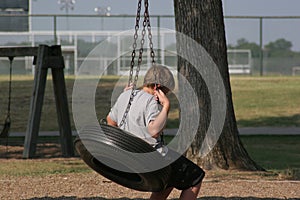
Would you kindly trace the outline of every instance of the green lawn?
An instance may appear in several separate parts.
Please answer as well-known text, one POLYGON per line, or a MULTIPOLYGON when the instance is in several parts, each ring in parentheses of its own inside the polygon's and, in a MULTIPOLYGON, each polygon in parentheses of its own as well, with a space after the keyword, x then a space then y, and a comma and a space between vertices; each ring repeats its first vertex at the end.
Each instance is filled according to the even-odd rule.
POLYGON ((300 180, 300 136, 266 136, 242 136, 241 138, 244 145, 248 153, 253 160, 258 164, 268 171, 271 171, 289 179, 300 180))
MULTIPOLYGON (((300 77, 248 77, 232 76, 231 81, 234 107, 237 120, 239 126, 300 126, 300 77)), ((252 158, 260 165, 269 170, 276 170, 289 174, 295 174, 299 177, 300 161, 300 136, 242 136, 241 138, 245 147, 252 158)), ((0 174, 25 175, 39 175, 57 173, 85 172, 91 170, 80 160, 75 160, 66 161, 57 159, 54 163, 40 162, 27 161, 20 164, 18 160, 11 160, 4 165, 0 165, 0 174)), ((33 76, 13 76, 12 91, 12 103, 11 107, 12 115, 12 126, 11 131, 18 131, 25 132, 27 124, 33 81, 33 76)), ((48 79, 44 103, 40 130, 58 130, 57 120, 51 78, 48 79)), ((99 117, 105 117, 109 110, 110 104, 111 93, 117 81, 117 77, 105 77, 98 86, 96 93, 96 110, 99 117)), ((8 80, 8 76, 0 76, 0 122, 4 121, 7 107, 8 80)), ((71 100, 74 76, 66 77, 66 82, 68 95, 69 109, 71 111, 72 98, 71 100)), ((173 109, 170 113, 170 123, 169 127, 174 127, 178 126, 178 109, 173 109)), ((173 104, 176 104, 175 96, 171 97, 173 104)), ((75 129, 72 118, 71 117, 72 128, 75 129)), ((4 145, 4 141, 0 144, 4 145)))
MULTIPOLYGON (((300 126, 300 77, 247 77, 233 76, 231 79, 232 92, 235 112, 239 127, 256 126, 300 126)), ((12 85, 12 99, 11 112, 12 124, 11 131, 25 131, 27 124, 30 100, 32 91, 33 80, 33 76, 24 76, 14 75, 12 85)), ((105 77, 99 84, 96 93, 96 110, 99 118, 103 118, 109 112, 111 93, 119 77, 105 77)), ((57 119, 53 94, 53 90, 51 77, 47 82, 40 130, 58 130, 57 119)), ((0 76, 0 91, 1 95, 0 102, 0 122, 5 119, 8 97, 7 98, 8 88, 8 76, 0 76)), ((176 97, 171 97, 174 109, 170 111, 170 122, 168 126, 170 128, 178 126, 178 109, 176 109, 176 97)), ((72 92, 74 80, 74 76, 66 76, 66 82, 68 95, 69 109, 71 112, 72 96, 72 92)), ((73 121, 71 116, 72 129, 75 129, 73 121)))
POLYGON ((90 172, 91 170, 85 164, 82 160, 76 159, 65 159, 43 160, 36 160, 38 159, 30 160, 24 160, 16 159, 14 160, 9 160, 5 161, 5 159, 0 166, 0 177, 3 176, 43 176, 51 174, 58 174, 77 173, 81 173, 90 172))
MULTIPOLYGON (((247 151, 252 159, 261 166, 274 175, 279 174, 283 175, 285 177, 300 180, 300 136, 241 136, 241 139, 247 151)), ((75 158, 69 159, 61 158, 47 159, 41 158, 43 159, 30 159, 26 160, 18 159, 14 159, 2 160, 0 166, 0 176, 43 176, 51 174, 81 173, 86 173, 92 171, 81 159, 75 158)), ((22 145, 22 138, 10 138, 9 144, 22 145)), ((41 137, 42 142, 52 141, 58 143, 58 138, 41 137)), ((5 154, 5 146, 2 146, 1 153, 5 154)), ((166 136, 166 140, 169 141, 173 138, 166 136)), ((3 141, 1 145, 5 145, 3 141)), ((46 146, 41 148, 47 148, 46 146)))
POLYGON ((300 77, 232 77, 231 82, 234 106, 237 120, 239 126, 300 126, 300 77))
POLYGON ((267 169, 274 169, 279 170, 296 168, 300 169, 300 136, 272 136, 263 135, 259 136, 241 136, 241 139, 246 149, 249 154, 256 162, 262 166, 267 169))
MULTIPOLYGON (((281 135, 277 136, 273 135, 248 135, 250 136, 241 135, 240 137, 245 148, 250 156, 254 161, 265 169, 270 170, 300 169, 300 135, 281 135)), ((172 136, 164 136, 167 143, 172 140, 172 136)))

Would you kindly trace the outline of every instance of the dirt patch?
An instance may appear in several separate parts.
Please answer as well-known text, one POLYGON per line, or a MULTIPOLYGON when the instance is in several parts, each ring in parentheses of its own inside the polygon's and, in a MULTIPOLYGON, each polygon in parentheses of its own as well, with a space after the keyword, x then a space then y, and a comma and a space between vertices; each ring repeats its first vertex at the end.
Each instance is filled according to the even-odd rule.
MULTIPOLYGON (((45 199, 61 199, 72 200, 76 199, 111 200, 129 200, 136 199, 140 200, 149 199, 150 193, 146 192, 140 192, 123 187, 115 183, 92 171, 81 173, 52 174, 41 176, 37 175, 33 176, 18 176, 0 175, 0 199, 30 199, 34 200, 45 199)), ((272 200, 286 199, 293 200, 300 199, 300 181, 285 180, 284 178, 268 172, 264 173, 236 172, 208 172, 205 178, 198 199, 205 200, 272 200)), ((0 162, 2 166, 18 158, 22 162, 27 161, 22 159, 23 145, 13 145, 9 146, 1 145, 0 147, 1 155, 0 162)), ((47 159, 37 159, 39 162, 52 160, 54 163, 61 155, 60 150, 60 145, 43 143, 38 145, 37 152, 37 157, 42 157, 47 159)), ((181 192, 174 189, 169 198, 174 200, 179 198, 181 192)), ((80 158, 69 158, 71 159, 77 159, 81 162, 80 158)), ((68 158, 59 158, 67 160, 68 158)))
MULTIPOLYGON (((142 199, 148 199, 151 193, 135 191, 118 185, 93 172, 89 173, 73 173, 62 175, 51 175, 44 177, 32 177, 28 176, 24 177, 2 177, 0 181, 0 189, 1 187, 0 199, 71 199, 87 199, 104 200, 113 199, 117 200, 142 199)), ((300 199, 300 182, 292 181, 270 181, 258 179, 246 180, 237 179, 237 180, 226 179, 218 180, 217 179, 213 180, 208 177, 203 183, 199 197, 199 199, 205 199, 209 200, 220 199, 226 199, 235 200, 240 199, 244 200, 269 199, 300 199)), ((179 199, 180 191, 174 189, 170 196, 170 199, 179 199)))

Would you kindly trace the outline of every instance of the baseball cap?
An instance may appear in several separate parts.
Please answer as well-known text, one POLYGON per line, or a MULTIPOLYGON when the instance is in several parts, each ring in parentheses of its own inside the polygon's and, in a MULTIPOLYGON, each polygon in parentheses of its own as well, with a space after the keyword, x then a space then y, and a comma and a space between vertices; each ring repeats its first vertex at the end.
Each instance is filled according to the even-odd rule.
POLYGON ((147 84, 159 84, 162 86, 167 88, 171 91, 174 89, 175 85, 175 83, 174 78, 172 73, 167 67, 160 65, 153 65, 147 72, 145 75, 144 80, 144 85, 147 84))

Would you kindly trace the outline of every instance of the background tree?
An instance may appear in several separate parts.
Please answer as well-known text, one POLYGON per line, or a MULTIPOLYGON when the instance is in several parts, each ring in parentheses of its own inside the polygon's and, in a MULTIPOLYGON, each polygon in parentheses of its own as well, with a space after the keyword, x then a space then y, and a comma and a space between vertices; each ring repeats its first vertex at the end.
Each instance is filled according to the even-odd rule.
POLYGON ((291 49, 292 48, 292 44, 291 42, 284 39, 285 38, 280 38, 273 42, 271 42, 266 45, 265 46, 265 52, 266 52, 268 57, 288 56, 290 57, 294 55, 294 54, 291 49))
POLYGON ((251 51, 252 57, 259 57, 260 53, 260 46, 257 44, 256 43, 247 41, 245 38, 242 38, 237 40, 237 44, 236 46, 230 45, 228 45, 228 49, 250 49, 251 51))
MULTIPOLYGON (((197 134, 187 154, 188 157, 199 165, 206 169, 228 169, 251 170, 263 170, 248 155, 241 142, 239 136, 233 107, 230 83, 229 78, 227 58, 227 52, 222 5, 221 0, 174 0, 175 17, 176 31, 185 34, 193 39, 203 46, 210 55, 216 64, 222 76, 226 91, 227 101, 227 107, 226 118, 221 135, 217 143, 209 154, 203 158, 199 157, 200 148, 206 131, 210 122, 210 114, 211 108, 209 95, 207 87, 200 74, 193 68, 189 62, 178 56, 178 71, 188 80, 195 90, 197 94, 200 108, 200 120, 197 134)), ((192 54, 194 52, 188 52, 192 54)))

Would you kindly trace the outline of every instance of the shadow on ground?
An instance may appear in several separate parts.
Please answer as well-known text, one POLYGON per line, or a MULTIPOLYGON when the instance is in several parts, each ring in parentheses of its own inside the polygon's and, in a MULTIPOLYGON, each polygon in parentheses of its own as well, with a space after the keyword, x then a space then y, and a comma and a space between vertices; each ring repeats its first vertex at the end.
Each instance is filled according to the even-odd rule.
MULTIPOLYGON (((99 197, 80 198, 74 197, 73 196, 69 197, 61 196, 63 197, 57 197, 53 198, 49 197, 33 198, 27 200, 79 200, 77 199, 84 200, 145 200, 147 199, 139 198, 133 198, 135 199, 127 198, 120 198, 110 199, 99 197)), ((266 198, 248 197, 229 197, 227 198, 223 197, 214 196, 210 197, 206 197, 198 198, 198 200, 284 200, 300 200, 300 198, 266 198)), ((177 199, 170 199, 173 200, 179 200, 177 199)))

